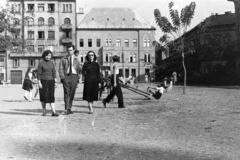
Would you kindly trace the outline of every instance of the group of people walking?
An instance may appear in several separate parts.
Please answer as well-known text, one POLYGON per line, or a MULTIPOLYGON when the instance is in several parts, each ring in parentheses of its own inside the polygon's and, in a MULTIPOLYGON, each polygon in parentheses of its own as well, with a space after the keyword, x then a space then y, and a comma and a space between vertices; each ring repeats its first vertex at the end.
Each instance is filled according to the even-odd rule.
MULTIPOLYGON (((79 80, 81 73, 84 77, 83 100, 87 100, 89 109, 89 114, 93 114, 93 103, 98 100, 98 92, 101 87, 100 68, 98 63, 96 62, 97 58, 96 54, 92 51, 89 51, 86 56, 86 61, 82 66, 77 56, 79 51, 75 50, 75 46, 70 44, 67 48, 68 54, 60 59, 59 70, 59 76, 63 85, 64 96, 65 110, 65 114, 73 114, 72 107, 75 94, 76 90, 79 80)), ((45 50, 42 55, 43 60, 39 64, 37 70, 37 80, 39 91, 40 101, 42 106, 43 112, 42 116, 46 116, 46 104, 50 104, 52 111, 52 116, 58 116, 55 107, 55 88, 57 88, 58 81, 57 83, 55 64, 50 60, 54 56, 50 50, 45 50)), ((106 107, 106 103, 109 103, 115 95, 119 98, 118 99, 119 108, 124 108, 122 91, 120 85, 118 81, 118 76, 119 72, 117 64, 119 58, 117 55, 112 58, 114 63, 111 67, 112 72, 111 79, 112 89, 110 93, 107 98, 102 100, 103 106, 106 107)), ((34 68, 29 67, 26 73, 22 88, 27 91, 24 96, 25 99, 31 102, 32 101, 33 77, 34 68)), ((36 97, 37 91, 35 95, 36 97)))

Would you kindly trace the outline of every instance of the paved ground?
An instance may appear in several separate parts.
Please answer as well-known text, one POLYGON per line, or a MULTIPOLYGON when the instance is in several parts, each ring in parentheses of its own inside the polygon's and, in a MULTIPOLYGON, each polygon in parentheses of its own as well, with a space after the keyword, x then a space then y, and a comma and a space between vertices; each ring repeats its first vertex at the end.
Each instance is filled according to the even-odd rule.
MULTIPOLYGON (((81 100, 82 94, 82 84, 80 84, 76 94, 76 98, 74 102, 73 115, 62 115, 58 117, 51 117, 50 109, 47 117, 41 117, 41 106, 39 100, 28 102, 23 99, 24 92, 19 85, 10 85, 0 86, 1 97, 0 98, 0 133, 1 137, 0 150, 0 160, 5 160, 9 159, 18 160, 52 160, 56 159, 65 160, 131 160, 173 160, 177 159, 188 160, 240 160, 240 149, 240 105, 239 98, 240 92, 239 87, 224 87, 218 88, 208 87, 187 87, 187 95, 182 95, 182 87, 178 86, 174 86, 173 91, 164 94, 160 100, 147 100, 143 97, 133 93, 124 89, 125 109, 118 109, 116 101, 112 103, 105 109, 100 101, 94 103, 95 113, 91 115, 87 114, 88 110, 86 102, 81 100)), ((63 98, 63 90, 60 84, 56 90, 56 109, 61 113, 64 107, 63 98)), ((146 89, 147 84, 138 84, 140 89, 146 89)))

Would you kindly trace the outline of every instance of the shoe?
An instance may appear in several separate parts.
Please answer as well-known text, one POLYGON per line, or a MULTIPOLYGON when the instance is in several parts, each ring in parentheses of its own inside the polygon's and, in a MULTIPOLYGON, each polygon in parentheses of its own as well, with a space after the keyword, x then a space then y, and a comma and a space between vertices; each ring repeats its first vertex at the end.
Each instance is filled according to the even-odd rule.
POLYGON ((103 98, 102 102, 104 107, 106 108, 106 102, 103 98))
POLYGON ((89 114, 93 114, 93 111, 89 111, 89 114))
POLYGON ((42 116, 46 116, 46 113, 43 113, 42 116))
POLYGON ((24 99, 28 101, 28 99, 25 95, 24 98, 24 99))
POLYGON ((125 108, 125 106, 119 106, 121 107, 117 107, 120 108, 125 108))
POLYGON ((32 102, 32 100, 27 100, 30 102, 32 102))
POLYGON ((66 115, 71 114, 73 114, 73 112, 69 109, 67 109, 66 114, 66 115))
POLYGON ((59 114, 52 112, 52 115, 50 115, 56 117, 59 116, 59 114))

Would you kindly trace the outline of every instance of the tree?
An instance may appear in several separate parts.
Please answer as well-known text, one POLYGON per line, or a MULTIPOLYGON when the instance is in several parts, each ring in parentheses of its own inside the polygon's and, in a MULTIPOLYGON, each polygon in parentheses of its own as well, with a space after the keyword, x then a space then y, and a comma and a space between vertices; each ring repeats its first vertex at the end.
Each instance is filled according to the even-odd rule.
POLYGON ((155 41, 153 43, 154 46, 163 46, 161 47, 165 49, 164 50, 171 48, 172 48, 172 51, 179 53, 182 57, 182 62, 184 73, 184 81, 183 94, 186 94, 185 90, 186 86, 186 76, 187 74, 185 65, 184 60, 184 55, 189 52, 192 53, 194 50, 193 45, 190 43, 186 42, 185 38, 185 34, 187 30, 191 23, 191 21, 194 15, 196 4, 195 2, 192 2, 188 5, 183 8, 182 9, 180 15, 179 14, 177 10, 173 9, 174 3, 170 1, 169 6, 169 12, 172 22, 172 23, 164 16, 162 16, 159 10, 160 9, 155 9, 154 12, 155 20, 157 24, 160 28, 164 34, 160 38, 159 42, 155 41), (167 37, 171 37, 171 41, 169 38, 167 37))
POLYGON ((28 41, 23 38, 25 37, 22 38, 18 36, 13 36, 16 35, 20 35, 21 25, 24 21, 24 20, 28 20, 29 17, 34 16, 33 13, 34 12, 29 13, 30 16, 25 16, 23 17, 22 14, 19 9, 18 11, 16 10, 14 5, 10 5, 10 4, 7 0, 6 6, 4 7, 1 6, 0 9, 0 49, 3 50, 11 50, 22 45, 23 44, 28 44, 28 41), (22 22, 22 17, 23 19, 23 21, 22 22))

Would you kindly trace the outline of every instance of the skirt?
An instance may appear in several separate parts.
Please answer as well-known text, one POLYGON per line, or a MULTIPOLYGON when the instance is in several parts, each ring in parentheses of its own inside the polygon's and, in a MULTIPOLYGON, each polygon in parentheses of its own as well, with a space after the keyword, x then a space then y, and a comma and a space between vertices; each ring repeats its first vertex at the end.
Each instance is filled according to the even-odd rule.
POLYGON ((32 81, 28 79, 24 79, 24 80, 23 84, 22 89, 26 90, 30 92, 33 88, 33 86, 32 81))
POLYGON ((53 80, 41 80, 42 88, 39 88, 40 101, 46 103, 54 103, 55 101, 55 81, 53 80))

